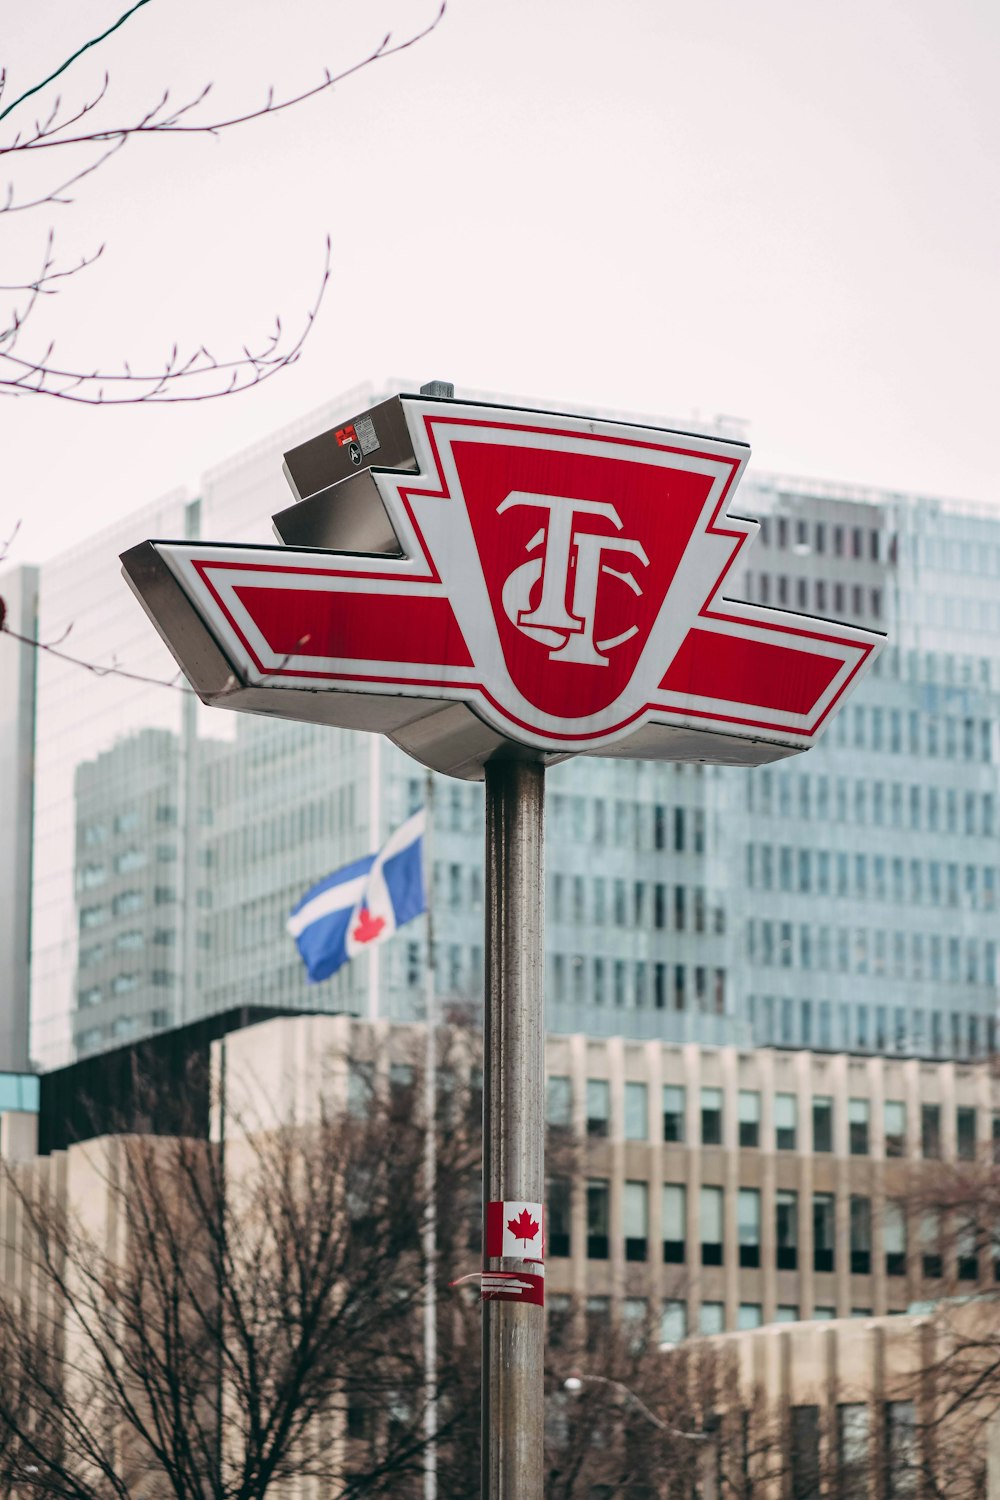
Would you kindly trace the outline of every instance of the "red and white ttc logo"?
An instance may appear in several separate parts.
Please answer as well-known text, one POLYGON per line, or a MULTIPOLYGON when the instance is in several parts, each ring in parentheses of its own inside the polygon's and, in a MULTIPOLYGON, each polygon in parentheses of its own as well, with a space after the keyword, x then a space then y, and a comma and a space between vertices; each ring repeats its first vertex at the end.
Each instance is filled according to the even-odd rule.
POLYGON ((632 572, 618 571, 603 560, 606 553, 630 553, 646 567, 650 561, 641 544, 634 539, 578 529, 587 515, 599 516, 620 530, 623 525, 614 507, 600 502, 575 501, 567 497, 513 493, 497 507, 500 515, 513 506, 528 506, 547 513, 547 524, 538 530, 526 545, 528 551, 540 550, 540 555, 517 568, 507 577, 502 596, 506 614, 525 635, 550 647, 548 659, 597 666, 607 665, 607 653, 638 632, 635 624, 616 636, 595 643, 594 636, 598 589, 602 574, 618 579, 636 594, 643 593, 632 572), (532 596, 537 595, 537 603, 532 607, 532 596))
POLYGON ((392 697, 464 705, 504 739, 554 754, 587 752, 748 761, 747 752, 725 749, 740 740, 805 749, 877 650, 882 638, 859 628, 769 609, 730 598, 725 583, 757 525, 727 512, 749 452, 742 444, 580 418, 401 397, 418 471, 370 471, 399 544, 398 556, 156 542, 157 550, 224 652, 240 688, 267 691, 266 711, 299 717, 301 700, 282 708, 285 690, 366 696, 373 709, 325 713, 326 721, 392 729, 392 697))

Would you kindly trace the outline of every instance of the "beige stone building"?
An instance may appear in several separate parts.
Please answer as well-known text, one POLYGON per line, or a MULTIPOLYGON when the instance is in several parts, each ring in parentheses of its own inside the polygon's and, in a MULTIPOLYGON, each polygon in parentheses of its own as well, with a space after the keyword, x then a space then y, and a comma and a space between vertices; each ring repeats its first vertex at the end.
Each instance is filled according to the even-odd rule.
MULTIPOLYGON (((712 1335, 781 1322, 899 1314, 949 1293, 993 1287, 997 1274, 991 1253, 972 1228, 933 1214, 922 1199, 928 1177, 944 1164, 991 1159, 1000 1124, 1000 1085, 987 1065, 765 1049, 707 1048, 578 1036, 549 1036, 546 1049, 550 1167, 547 1233, 547 1296, 550 1313, 591 1327, 595 1337, 608 1320, 661 1325, 662 1341, 675 1343, 691 1332, 712 1335)), ((306 1119, 320 1098, 347 1087, 347 1056, 388 1072, 409 1068, 422 1054, 421 1027, 375 1026, 334 1016, 278 1018, 229 1036, 226 1045, 231 1104, 306 1119)), ((463 1036, 449 1064, 477 1077, 475 1047, 463 1036)))

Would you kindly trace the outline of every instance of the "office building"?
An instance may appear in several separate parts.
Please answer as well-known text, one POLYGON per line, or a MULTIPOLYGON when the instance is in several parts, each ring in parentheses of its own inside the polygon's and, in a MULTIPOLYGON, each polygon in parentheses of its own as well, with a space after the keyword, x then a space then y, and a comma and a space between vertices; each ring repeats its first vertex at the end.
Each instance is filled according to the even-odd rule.
MULTIPOLYGON (((36 651, 7 635, 0 645, 0 1070, 26 1070, 29 1056, 29 970, 32 876, 32 829, 36 671, 36 651)), ((7 631, 32 640, 36 635, 38 604, 38 570, 24 566, 10 569, 0 576, 0 615, 7 631)))
MULTIPOLYGON (((554 768, 547 778, 547 1021, 550 1030, 697 1044, 769 1045, 933 1057, 979 1057, 995 1046, 997 855, 1000 520, 966 505, 756 475, 752 464, 732 508, 762 520, 761 534, 729 587, 760 603, 855 620, 888 631, 889 643, 874 670, 809 754, 758 771, 583 759, 554 768)), ((33 1057, 50 1068, 145 1032, 247 1004, 411 1018, 422 1013, 423 922, 321 986, 308 986, 283 922, 310 883, 375 846, 426 797, 424 771, 387 743, 332 730, 204 709, 177 682, 175 666, 119 575, 118 552, 147 536, 269 541, 269 517, 288 503, 281 453, 383 394, 357 390, 207 475, 197 496, 171 495, 41 569, 40 633, 52 640, 72 621, 74 653, 169 685, 96 677, 47 656, 38 663, 32 971, 33 1057), (115 829, 127 803, 139 815, 147 867, 130 885, 114 862, 140 857, 115 829), (113 774, 114 755, 136 768, 145 753, 154 767, 141 810, 129 774, 113 774), (132 901, 127 927, 113 906, 132 901)), ((437 985, 442 1002, 475 1009, 482 987, 482 795, 478 786, 438 780, 433 804, 437 985)))

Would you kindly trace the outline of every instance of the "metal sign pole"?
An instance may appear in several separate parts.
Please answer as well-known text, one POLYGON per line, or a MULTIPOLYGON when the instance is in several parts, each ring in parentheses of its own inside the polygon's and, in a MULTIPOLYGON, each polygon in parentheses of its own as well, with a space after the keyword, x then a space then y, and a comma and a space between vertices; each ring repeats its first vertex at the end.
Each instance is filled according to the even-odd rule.
MULTIPOLYGON (((484 1218, 490 1201, 544 1201, 543 837, 544 767, 512 759, 486 763, 486 988, 484 1042, 484 1218)), ((538 1305, 487 1299, 483 1304, 482 1500, 543 1500, 543 1390, 544 1309, 538 1305)), ((483 1271, 539 1270, 538 1265, 483 1255, 483 1271)))

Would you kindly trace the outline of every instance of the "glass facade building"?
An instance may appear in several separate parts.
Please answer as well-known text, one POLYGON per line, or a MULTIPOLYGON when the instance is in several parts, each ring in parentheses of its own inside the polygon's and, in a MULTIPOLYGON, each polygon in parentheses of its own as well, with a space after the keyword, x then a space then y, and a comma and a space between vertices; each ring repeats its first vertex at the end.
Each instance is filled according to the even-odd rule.
MULTIPOLYGON (((813 751, 758 771, 579 758, 552 770, 547 778, 547 1008, 549 1029, 691 1041, 966 1056, 992 1047, 995 1038, 997 854, 1000 519, 932 500, 755 477, 751 468, 733 508, 764 523, 731 590, 764 604, 857 621, 889 632, 881 660, 813 751)), ((32 1056, 45 1068, 112 1046, 122 1039, 249 1003, 409 1019, 422 1013, 424 923, 419 921, 321 986, 310 986, 283 923, 308 885, 375 846, 425 798, 425 773, 388 743, 342 731, 204 709, 176 677, 176 668, 119 575, 118 553, 147 536, 270 541, 270 516, 289 503, 280 463, 283 451, 381 396, 358 390, 206 476, 198 496, 173 495, 41 568, 39 631, 87 662, 120 667, 149 682, 95 674, 47 654, 38 661, 32 954, 32 1056)), ((474 1011, 481 1000, 483 897, 481 787, 437 779, 433 845, 437 990, 445 1006, 474 1011)))

